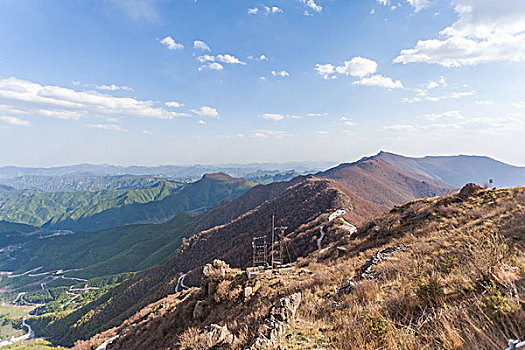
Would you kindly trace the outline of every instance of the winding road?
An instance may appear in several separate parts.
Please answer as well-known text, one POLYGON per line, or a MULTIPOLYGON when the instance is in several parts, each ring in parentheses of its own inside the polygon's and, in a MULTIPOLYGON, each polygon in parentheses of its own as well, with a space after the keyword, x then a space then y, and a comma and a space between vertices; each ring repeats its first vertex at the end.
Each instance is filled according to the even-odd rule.
MULTIPOLYGON (((346 230, 351 234, 353 234, 356 230, 357 232, 357 227, 352 224, 348 222, 343 218, 340 219, 344 222, 342 228, 346 230)), ((328 223, 340 217, 346 213, 346 209, 339 209, 330 215, 328 219, 328 223)), ((317 246, 320 251, 322 248, 322 241, 326 234, 324 230, 324 225, 320 227, 320 236, 317 240, 317 246)))
POLYGON ((27 328, 27 333, 21 336, 17 337, 13 337, 9 340, 7 340, 0 342, 0 348, 9 345, 26 340, 27 340, 34 337, 34 332, 29 324, 26 323, 26 318, 24 318, 22 324, 22 326, 27 328))
POLYGON ((185 278, 187 274, 183 274, 181 271, 179 274, 180 275, 177 281, 177 284, 175 289, 175 293, 178 293, 179 291, 179 287, 181 287, 183 289, 187 289, 189 288, 185 285, 184 284, 184 278, 185 278))

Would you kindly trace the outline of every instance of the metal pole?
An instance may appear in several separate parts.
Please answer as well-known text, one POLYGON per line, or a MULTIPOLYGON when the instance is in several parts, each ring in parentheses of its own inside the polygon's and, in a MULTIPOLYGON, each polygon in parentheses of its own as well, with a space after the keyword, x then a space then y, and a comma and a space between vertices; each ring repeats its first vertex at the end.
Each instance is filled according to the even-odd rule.
POLYGON ((271 267, 273 270, 274 266, 274 253, 273 249, 274 243, 274 215, 272 215, 272 228, 271 245, 271 267))

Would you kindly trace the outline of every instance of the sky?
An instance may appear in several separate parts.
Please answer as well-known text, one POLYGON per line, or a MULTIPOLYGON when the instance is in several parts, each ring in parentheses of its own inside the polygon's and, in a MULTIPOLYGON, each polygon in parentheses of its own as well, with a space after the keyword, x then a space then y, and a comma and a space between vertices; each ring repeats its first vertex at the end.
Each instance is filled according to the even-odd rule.
POLYGON ((411 156, 468 154, 485 155, 516 165, 525 165, 525 1, 519 0, 155 0, 0 0, 0 165, 49 166, 84 163, 106 163, 118 165, 203 164, 302 161, 351 161, 383 150, 411 156))

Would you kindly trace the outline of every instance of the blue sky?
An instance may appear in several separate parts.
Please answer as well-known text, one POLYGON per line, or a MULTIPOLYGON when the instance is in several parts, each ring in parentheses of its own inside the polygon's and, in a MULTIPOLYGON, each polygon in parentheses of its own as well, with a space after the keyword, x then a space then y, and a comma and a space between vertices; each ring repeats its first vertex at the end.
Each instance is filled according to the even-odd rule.
POLYGON ((274 162, 314 160, 349 161, 384 150, 415 156, 431 154, 484 154, 518 165, 525 165, 525 22, 525 2, 518 0, 396 0, 96 0, 63 1, 47 0, 1 0, 0 5, 0 165, 45 166, 81 163, 141 164, 145 165, 170 164, 274 162))

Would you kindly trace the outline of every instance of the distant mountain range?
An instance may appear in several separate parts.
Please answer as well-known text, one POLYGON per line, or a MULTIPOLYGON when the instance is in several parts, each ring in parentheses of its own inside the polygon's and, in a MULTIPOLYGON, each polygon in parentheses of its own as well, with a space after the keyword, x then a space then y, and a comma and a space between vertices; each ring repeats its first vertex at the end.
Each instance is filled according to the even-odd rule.
POLYGON ((0 183, 5 183, 5 179, 13 179, 18 177, 35 176, 51 177, 96 176, 135 175, 133 176, 153 175, 165 177, 180 181, 192 182, 197 180, 205 174, 223 172, 235 177, 249 178, 251 176, 256 176, 262 173, 272 174, 283 173, 294 171, 301 174, 310 173, 326 169, 335 164, 334 162, 322 161, 316 162, 261 163, 243 164, 207 165, 195 165, 187 166, 165 165, 152 167, 142 166, 130 166, 124 167, 104 164, 100 165, 86 164, 45 168, 8 166, 0 167, 0 183))
POLYGON ((466 155, 450 156, 428 156, 421 158, 412 158, 386 152, 381 152, 372 158, 380 159, 392 165, 410 172, 426 176, 432 179, 442 181, 457 187, 461 187, 467 183, 472 182, 481 185, 489 183, 489 179, 494 179, 494 186, 501 187, 512 187, 525 185, 525 167, 520 167, 514 166, 483 156, 470 156, 466 155))

